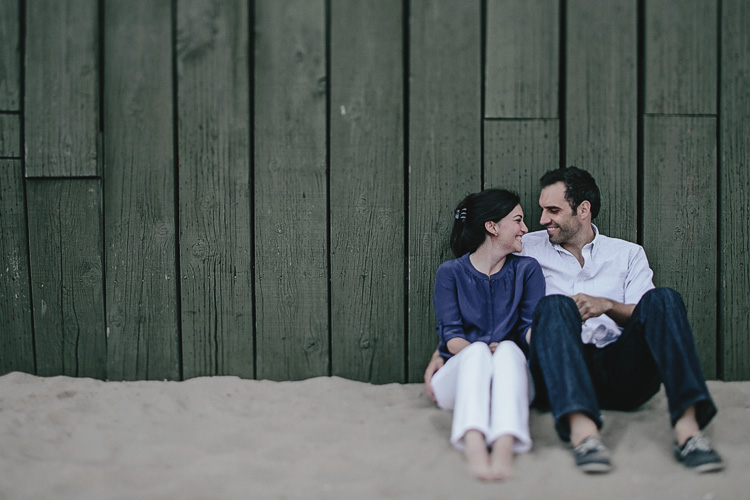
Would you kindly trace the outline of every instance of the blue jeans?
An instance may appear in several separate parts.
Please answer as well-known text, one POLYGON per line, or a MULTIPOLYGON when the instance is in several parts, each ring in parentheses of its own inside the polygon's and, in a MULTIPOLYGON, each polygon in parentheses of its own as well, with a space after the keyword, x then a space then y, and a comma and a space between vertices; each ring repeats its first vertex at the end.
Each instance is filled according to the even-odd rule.
POLYGON ((574 412, 582 412, 593 420, 600 429, 602 425, 600 408, 625 411, 636 409, 658 392, 661 382, 665 387, 672 427, 688 408, 695 405, 697 422, 700 428, 705 427, 717 412, 709 393, 699 363, 693 338, 682 299, 678 292, 668 288, 656 288, 645 294, 636 307, 628 324, 617 341, 602 348, 581 342, 582 319, 572 298, 560 295, 547 296, 540 301, 534 312, 530 353, 530 366, 537 393, 535 405, 552 410, 558 434, 563 441, 570 441, 570 430, 567 415, 574 412))

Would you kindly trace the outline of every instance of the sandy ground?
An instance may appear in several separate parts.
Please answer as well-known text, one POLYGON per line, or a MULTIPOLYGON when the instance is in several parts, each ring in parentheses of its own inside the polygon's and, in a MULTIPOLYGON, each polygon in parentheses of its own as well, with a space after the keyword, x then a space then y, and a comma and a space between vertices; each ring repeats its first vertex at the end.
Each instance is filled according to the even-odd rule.
POLYGON ((517 458, 515 477, 505 483, 483 484, 468 477, 461 455, 448 444, 451 413, 437 409, 425 396, 420 384, 375 386, 334 377, 294 382, 249 381, 231 377, 198 378, 183 382, 108 382, 64 377, 44 378, 13 372, 0 378, 0 499, 319 499, 423 498, 428 499, 643 499, 750 500, 750 382, 709 382, 709 386, 720 412, 706 432, 728 463, 724 472, 700 476, 684 469, 672 459, 671 440, 663 391, 635 413, 605 412, 604 438, 614 453, 615 471, 603 476, 585 476, 575 469, 569 450, 555 437, 550 414, 531 411, 533 451, 517 458))

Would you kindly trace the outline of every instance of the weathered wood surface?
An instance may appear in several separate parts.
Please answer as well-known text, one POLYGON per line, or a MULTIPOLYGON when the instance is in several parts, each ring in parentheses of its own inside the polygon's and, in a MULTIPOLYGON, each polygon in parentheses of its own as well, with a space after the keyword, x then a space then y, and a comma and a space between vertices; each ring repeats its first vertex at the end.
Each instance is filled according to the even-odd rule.
POLYGON ((297 0, 289 2, 256 1, 255 100, 255 212, 256 256, 256 341, 258 356, 257 378, 294 380, 329 374, 328 246, 327 239, 327 139, 326 10, 324 1, 297 0))
POLYGON ((427 0, 412 3, 410 21, 409 145, 408 222, 408 380, 415 383, 421 380, 427 363, 438 342, 434 310, 432 305, 434 276, 440 263, 453 257, 448 244, 453 221, 453 209, 466 194, 481 189, 481 42, 481 6, 479 1, 457 3, 450 0, 427 0))
POLYGON ((540 224, 541 210, 538 203, 540 190, 539 179, 544 173, 557 167, 559 160, 559 119, 548 120, 512 120, 486 121, 484 130, 485 180, 486 187, 503 187, 516 191, 520 196, 526 224, 530 231, 542 229, 540 224))
POLYGON ((171 7, 168 2, 109 0, 105 2, 105 49, 106 53, 104 109, 105 157, 105 205, 106 301, 108 337, 108 376, 110 380, 149 379, 180 379, 179 332, 175 230, 175 186, 172 55, 171 7))
POLYGON ((717 272, 717 210, 715 201, 717 190, 716 157, 716 119, 712 117, 646 117, 644 125, 645 144, 644 159, 644 215, 643 244, 655 273, 654 282, 657 286, 670 286, 681 293, 687 309, 702 367, 707 378, 716 378, 717 272))
POLYGON ((750 102, 748 95, 750 84, 750 4, 743 0, 722 0, 721 38, 721 99, 719 113, 720 157, 719 180, 720 236, 719 257, 721 262, 720 291, 719 299, 721 347, 719 354, 723 371, 718 374, 726 380, 750 380, 750 266, 747 261, 750 254, 750 235, 744 228, 750 218, 750 102))
POLYGON ((25 127, 26 177, 61 176, 98 176, 97 140, 99 131, 98 8, 97 0, 35 0, 26 4, 26 22, 25 107, 24 111, 25 127))
POLYGON ((23 166, 20 160, 0 159, 0 345, 0 373, 7 373, 14 370, 35 373, 32 321, 32 309, 29 276, 28 249, 23 178, 23 166))
POLYGON ((198 0, 179 0, 177 4, 177 51, 179 136, 179 241, 183 376, 232 375, 248 378, 254 377, 252 286, 252 258, 250 160, 250 59, 248 50, 249 16, 246 4, 229 0, 209 4, 198 0))
POLYGON ((21 0, 3 0, 0 4, 0 111, 19 111, 21 104, 21 67, 20 10, 21 0))
POLYGON ((592 2, 588 0, 567 0, 566 25, 567 40, 565 98, 565 166, 574 165, 585 169, 593 175, 602 193, 602 209, 595 223, 603 234, 635 241, 637 236, 638 168, 637 148, 638 94, 637 71, 638 44, 637 39, 637 3, 630 0, 615 0, 603 2, 592 2))
POLYGON ((645 72, 646 76, 645 95, 645 113, 650 114, 716 114, 717 50, 717 0, 650 0, 645 3, 645 72))
POLYGON ((29 242, 33 290, 35 338, 35 347, 38 376, 66 375, 103 379, 107 377, 107 355, 104 302, 103 261, 100 180, 90 179, 35 181, 27 182, 29 212, 29 242))
POLYGON ((559 70, 560 4, 557 0, 486 0, 486 41, 485 116, 504 118, 558 118, 559 70))
POLYGON ((331 4, 330 186, 332 374, 363 381, 378 382, 405 381, 404 176, 403 15, 401 2, 394 0, 374 2, 351 2, 347 0, 333 0, 331 4))
POLYGON ((21 158, 21 119, 20 114, 0 114, 0 158, 21 158))

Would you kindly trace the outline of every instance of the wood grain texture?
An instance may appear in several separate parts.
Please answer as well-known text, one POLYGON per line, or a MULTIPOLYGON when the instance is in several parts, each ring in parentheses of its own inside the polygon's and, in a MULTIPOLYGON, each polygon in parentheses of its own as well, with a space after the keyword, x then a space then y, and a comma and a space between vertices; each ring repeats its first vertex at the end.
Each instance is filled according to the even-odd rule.
POLYGON ((258 378, 294 380, 329 374, 329 351, 326 147, 326 10, 324 1, 299 0, 284 2, 263 0, 256 2, 255 101, 255 166, 256 290, 258 378))
POLYGON ((432 304, 434 277, 440 263, 453 257, 449 247, 449 237, 453 222, 452 211, 465 194, 481 190, 481 6, 479 1, 457 3, 450 0, 422 0, 411 3, 410 28, 409 146, 409 206, 408 215, 409 231, 408 381, 417 382, 421 380, 430 356, 437 346, 435 314, 432 304))
POLYGON ((538 203, 540 191, 539 180, 544 173, 557 167, 559 163, 559 119, 549 120, 514 120, 488 121, 484 127, 485 187, 503 187, 517 192, 521 199, 525 222, 530 232, 542 229, 540 225, 541 210, 538 203))
POLYGON ((213 375, 232 375, 248 378, 254 377, 252 290, 252 245, 250 203, 250 102, 247 4, 230 0, 208 3, 196 0, 179 0, 177 4, 177 47, 179 136, 179 181, 181 292, 183 374, 185 378, 213 375))
POLYGON ((645 144, 644 159, 644 217, 643 244, 654 272, 654 285, 671 287, 681 293, 686 306, 701 364, 706 378, 716 378, 717 257, 715 246, 717 239, 717 210, 715 201, 717 190, 716 157, 716 119, 711 117, 646 117, 644 125, 645 144))
POLYGON ((17 114, 0 114, 0 157, 5 158, 21 158, 21 117, 17 114))
POLYGON ((33 344, 32 311, 28 254, 28 242, 25 209, 23 166, 21 160, 0 159, 0 375, 16 370, 34 374, 35 368, 33 344))
POLYGON ((559 48, 560 1, 552 0, 487 0, 486 25, 486 36, 485 117, 510 118, 558 118, 559 48))
POLYGON ((646 38, 645 43, 645 113, 650 114, 716 114, 717 36, 717 0, 650 0, 645 3, 646 38))
POLYGON ((0 111, 19 111, 21 104, 21 67, 20 10, 21 0, 5 0, 0 3, 0 111))
POLYGON ((360 2, 334 0, 331 4, 331 73, 330 134, 331 162, 330 167, 332 374, 358 380, 377 383, 405 381, 404 188, 403 76, 402 4, 398 1, 360 2))
POLYGON ((719 114, 720 152, 720 257, 721 261, 720 298, 721 355, 723 364, 721 376, 724 380, 750 380, 750 317, 748 303, 750 295, 750 266, 747 262, 747 257, 750 253, 750 235, 743 229, 750 217, 750 108, 748 93, 750 86, 750 29, 750 4, 742 0, 722 0, 721 97, 719 114))
POLYGON ((99 125, 98 11, 97 0, 36 0, 26 3, 26 74, 24 119, 25 125, 26 177, 60 176, 99 176, 97 152, 99 125))
POLYGON ((104 302, 101 200, 100 180, 72 180, 32 180, 27 183, 29 211, 29 241, 32 274, 37 375, 42 376, 60 375, 106 379, 107 355, 104 302))
POLYGON ((152 379, 180 379, 178 303, 176 273, 174 174, 171 9, 168 2, 110 0, 105 3, 105 94, 104 98, 105 144, 105 230, 107 325, 109 331, 108 352, 108 375, 111 380, 152 379))
POLYGON ((637 64, 637 3, 631 0, 615 0, 603 2, 593 2, 586 0, 568 0, 567 5, 567 23, 565 141, 565 166, 575 165, 588 171, 595 177, 602 194, 602 209, 594 222, 603 234, 635 241, 637 237, 637 164, 637 123, 638 101, 637 64))

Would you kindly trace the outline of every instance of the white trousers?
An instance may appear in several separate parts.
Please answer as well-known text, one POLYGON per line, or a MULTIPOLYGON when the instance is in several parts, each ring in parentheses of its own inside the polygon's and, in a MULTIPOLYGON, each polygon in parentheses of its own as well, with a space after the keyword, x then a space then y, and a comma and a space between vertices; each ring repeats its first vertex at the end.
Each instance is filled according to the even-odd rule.
POLYGON ((454 411, 450 441, 458 449, 464 449, 464 435, 468 430, 475 429, 483 433, 489 447, 501 435, 512 435, 514 439, 514 453, 523 453, 530 450, 532 444, 529 428, 529 404, 533 394, 533 384, 529 384, 529 375, 525 356, 520 348, 512 341, 502 341, 493 354, 487 344, 480 342, 473 343, 448 360, 434 375, 431 383, 439 407, 454 411))

